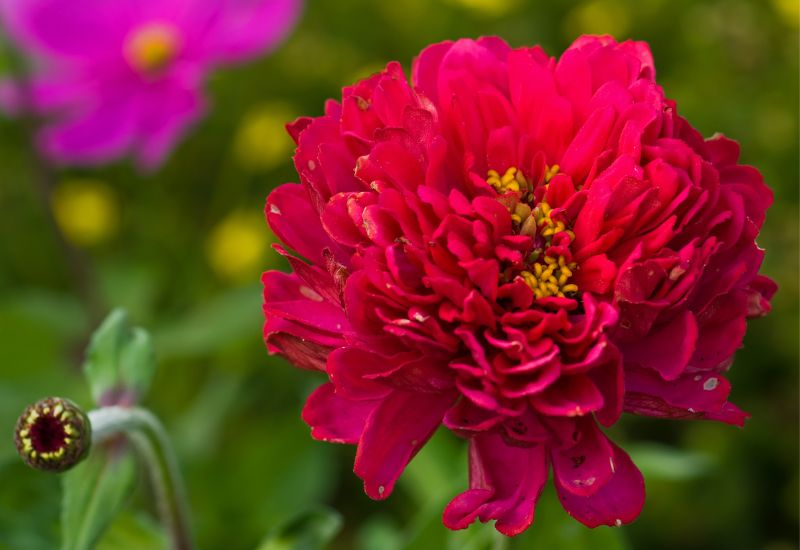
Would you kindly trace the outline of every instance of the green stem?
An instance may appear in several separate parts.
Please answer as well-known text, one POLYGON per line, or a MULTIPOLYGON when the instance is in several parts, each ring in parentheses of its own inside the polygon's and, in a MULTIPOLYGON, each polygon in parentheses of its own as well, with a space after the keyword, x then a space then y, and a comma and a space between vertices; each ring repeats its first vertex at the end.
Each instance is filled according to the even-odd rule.
POLYGON ((113 406, 92 410, 88 414, 92 427, 92 440, 94 445, 111 439, 123 433, 134 446, 146 464, 157 497, 159 510, 163 523, 169 534, 172 550, 190 550, 194 548, 190 531, 186 496, 176 458, 164 428, 156 417, 146 409, 113 406))
MULTIPOLYGON (((29 143, 29 156, 32 169, 32 187, 40 204, 47 224, 50 228, 78 293, 86 308, 89 319, 89 327, 98 324, 104 316, 105 308, 102 297, 97 292, 98 286, 88 258, 85 253, 71 244, 64 234, 53 212, 53 194, 57 180, 57 174, 51 162, 39 152, 35 142, 35 134, 41 122, 32 105, 22 104, 21 109, 21 122, 29 143)), ((24 101, 32 97, 30 78, 28 66, 15 50, 0 40, 0 52, 7 50, 14 85, 18 88, 16 92, 24 101)))

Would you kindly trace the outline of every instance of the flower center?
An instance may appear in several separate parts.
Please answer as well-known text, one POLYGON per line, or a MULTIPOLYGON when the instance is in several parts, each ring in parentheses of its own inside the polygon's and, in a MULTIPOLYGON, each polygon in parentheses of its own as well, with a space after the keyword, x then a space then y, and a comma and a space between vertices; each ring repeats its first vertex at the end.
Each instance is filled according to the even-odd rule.
POLYGON ((19 433, 25 450, 34 458, 40 457, 45 460, 57 459, 64 455, 66 448, 72 443, 75 430, 72 424, 73 418, 73 413, 65 408, 61 403, 46 404, 39 408, 32 409, 24 420, 25 426, 19 433))
POLYGON ((30 436, 32 448, 39 453, 46 453, 55 452, 62 448, 69 439, 62 424, 58 419, 51 417, 39 417, 32 426, 30 432, 30 436))
MULTIPOLYGON (((545 201, 541 200, 537 203, 534 197, 535 186, 515 167, 509 167, 503 175, 493 170, 488 171, 487 183, 495 189, 500 196, 500 201, 509 208, 516 233, 532 237, 534 246, 523 270, 518 273, 533 292, 536 299, 548 297, 565 297, 575 295, 579 290, 576 284, 570 282, 577 265, 572 259, 569 246, 576 236, 568 227, 565 214, 562 210, 554 209, 545 201)), ((554 165, 546 169, 543 184, 546 189, 551 179, 559 172, 559 165, 554 165)))
POLYGON ((42 470, 55 471, 65 471, 85 458, 91 445, 91 424, 86 414, 70 401, 56 397, 50 397, 28 406, 18 420, 15 431, 15 444, 20 455, 29 466, 42 470))
POLYGON ((126 57, 133 68, 144 75, 155 75, 167 68, 176 57, 179 47, 179 36, 175 29, 171 26, 159 23, 151 23, 134 30, 125 43, 125 51, 126 57))

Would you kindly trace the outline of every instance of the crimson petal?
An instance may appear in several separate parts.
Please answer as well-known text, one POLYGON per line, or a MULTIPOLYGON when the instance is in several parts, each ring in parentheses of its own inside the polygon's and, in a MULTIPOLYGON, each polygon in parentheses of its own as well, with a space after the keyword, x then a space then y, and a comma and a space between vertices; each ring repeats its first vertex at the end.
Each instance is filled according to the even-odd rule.
POLYGON ((629 523, 637 518, 644 504, 645 498, 645 487, 643 477, 628 455, 622 449, 611 443, 614 451, 613 464, 613 474, 606 484, 593 494, 588 496, 580 496, 566 489, 560 484, 556 485, 558 497, 564 508, 571 516, 589 527, 596 527, 601 525, 616 526, 629 523))

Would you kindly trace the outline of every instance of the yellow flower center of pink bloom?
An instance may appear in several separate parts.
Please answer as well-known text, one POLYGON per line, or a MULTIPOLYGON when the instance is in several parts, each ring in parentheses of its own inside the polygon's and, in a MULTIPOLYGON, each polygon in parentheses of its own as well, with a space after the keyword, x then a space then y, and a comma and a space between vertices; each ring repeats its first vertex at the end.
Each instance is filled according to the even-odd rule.
POLYGON ((128 61, 134 69, 141 73, 148 75, 156 74, 167 68, 177 55, 180 44, 178 34, 172 26, 160 23, 151 23, 134 30, 125 43, 125 54, 128 61))
MULTIPOLYGON (((572 242, 576 235, 560 220, 552 220, 552 208, 545 200, 533 205, 533 191, 535 186, 515 167, 509 167, 503 175, 494 170, 489 170, 486 181, 503 197, 503 202, 509 209, 515 230, 520 234, 530 236, 537 245, 529 258, 527 268, 518 274, 532 290, 536 299, 555 296, 562 297, 578 293, 578 285, 569 282, 577 268, 576 262, 570 262, 562 255, 553 256, 547 253, 554 236, 564 232, 572 242)), ((558 164, 546 168, 544 176, 544 186, 549 185, 550 180, 559 172, 558 164)))

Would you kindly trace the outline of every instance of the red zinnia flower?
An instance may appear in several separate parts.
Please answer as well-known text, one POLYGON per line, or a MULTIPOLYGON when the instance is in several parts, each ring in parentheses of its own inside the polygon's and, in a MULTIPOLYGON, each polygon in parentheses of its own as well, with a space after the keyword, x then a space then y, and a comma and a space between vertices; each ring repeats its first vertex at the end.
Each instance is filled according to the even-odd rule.
POLYGON ((569 514, 588 526, 617 525, 635 520, 645 500, 642 476, 624 451, 609 441, 597 425, 611 426, 624 410, 649 416, 711 419, 741 426, 747 415, 726 400, 731 386, 723 376, 743 338, 746 318, 765 314, 776 285, 758 273, 763 254, 754 241, 773 197, 756 169, 737 164, 738 144, 719 135, 704 141, 657 86, 652 57, 645 42, 617 43, 609 37, 581 37, 556 61, 538 47, 513 49, 497 37, 441 43, 425 49, 414 63, 411 84, 397 64, 343 91, 342 102, 328 101, 323 117, 299 119, 288 127, 298 146, 294 160, 302 183, 281 185, 269 197, 265 213, 273 230, 297 256, 283 250, 295 273, 265 273, 266 345, 300 367, 324 371, 330 379, 309 397, 303 416, 317 439, 358 445, 354 468, 372 499, 387 498, 407 463, 441 424, 469 441, 470 488, 453 499, 444 512, 444 524, 457 530, 476 520, 494 520, 501 533, 516 535, 532 524, 535 503, 552 468, 559 498, 569 514))

